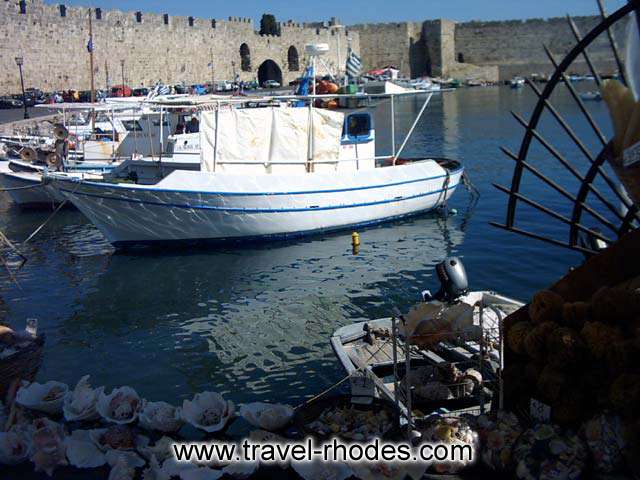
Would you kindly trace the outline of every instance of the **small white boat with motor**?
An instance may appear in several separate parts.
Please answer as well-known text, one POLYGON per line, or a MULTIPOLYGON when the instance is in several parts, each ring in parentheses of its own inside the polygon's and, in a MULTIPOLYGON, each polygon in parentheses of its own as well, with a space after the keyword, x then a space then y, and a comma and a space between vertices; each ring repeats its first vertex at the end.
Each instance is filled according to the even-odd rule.
MULTIPOLYGON (((442 206, 455 191, 464 172, 458 161, 428 157, 413 159, 402 158, 401 153, 432 96, 428 95, 422 108, 401 148, 391 155, 376 157, 375 152, 375 133, 371 113, 362 111, 346 113, 312 107, 314 96, 296 97, 297 101, 310 102, 308 107, 283 106, 281 102, 259 108, 233 108, 234 103, 246 103, 248 98, 217 100, 200 113, 200 167, 198 171, 174 170, 155 184, 145 185, 129 183, 80 181, 49 175, 50 182, 93 222, 111 243, 117 246, 190 241, 218 241, 280 238, 328 231, 381 222, 423 212, 442 206)), ((171 108, 185 108, 174 104, 171 108)))
POLYGON ((396 312, 395 318, 385 318, 352 324, 339 328, 331 338, 331 345, 340 363, 351 378, 352 394, 367 403, 367 398, 380 397, 394 402, 406 417, 409 411, 414 415, 476 413, 490 409, 492 400, 500 401, 500 373, 503 367, 501 322, 509 314, 523 306, 522 302, 488 291, 469 291, 465 270, 459 258, 452 257, 437 265, 436 270, 442 284, 439 292, 432 296, 428 291, 423 293, 424 303, 414 308, 405 316, 396 312))

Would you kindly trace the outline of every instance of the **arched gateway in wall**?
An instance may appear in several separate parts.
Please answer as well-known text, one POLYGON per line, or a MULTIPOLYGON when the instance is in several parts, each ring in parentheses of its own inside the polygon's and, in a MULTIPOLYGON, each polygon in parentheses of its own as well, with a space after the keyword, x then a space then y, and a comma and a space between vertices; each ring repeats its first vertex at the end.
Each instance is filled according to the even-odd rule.
POLYGON ((261 64, 258 69, 258 81, 261 86, 264 82, 268 80, 275 80, 282 85, 283 78, 281 69, 275 61, 268 59, 261 64))

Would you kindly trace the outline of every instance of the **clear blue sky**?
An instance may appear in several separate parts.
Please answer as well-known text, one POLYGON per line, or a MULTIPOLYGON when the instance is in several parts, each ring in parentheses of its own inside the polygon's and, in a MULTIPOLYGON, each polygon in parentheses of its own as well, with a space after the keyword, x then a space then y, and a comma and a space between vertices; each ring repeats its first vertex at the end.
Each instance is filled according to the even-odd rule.
MULTIPOLYGON (((575 16, 597 14, 597 0, 394 0, 242 0, 238 2, 231 0, 166 0, 161 2, 152 0, 138 0, 134 2, 122 0, 48 0, 47 3, 100 7, 104 9, 139 10, 176 15, 223 19, 230 16, 251 17, 258 21, 263 12, 273 13, 278 20, 313 21, 324 20, 336 15, 345 24, 372 22, 385 22, 409 20, 422 20, 432 18, 444 18, 460 21, 479 19, 508 19, 563 16, 568 13, 575 16)), ((604 0, 609 12, 623 5, 626 0, 604 0)))

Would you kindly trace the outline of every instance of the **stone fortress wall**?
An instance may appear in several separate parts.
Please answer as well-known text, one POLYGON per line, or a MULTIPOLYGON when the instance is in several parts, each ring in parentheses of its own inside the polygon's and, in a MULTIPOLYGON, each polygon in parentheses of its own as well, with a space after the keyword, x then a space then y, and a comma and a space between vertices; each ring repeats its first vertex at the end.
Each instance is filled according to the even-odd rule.
MULTIPOLYGON (((426 75, 495 81, 508 79, 515 75, 547 74, 553 70, 542 49, 545 43, 559 60, 573 47, 575 41, 565 18, 457 23, 442 19, 414 22, 385 23, 344 26, 334 19, 324 23, 302 24, 291 21, 281 23, 281 36, 259 36, 251 19, 232 17, 226 20, 174 16, 92 8, 95 53, 94 71, 97 88, 121 84, 124 69, 124 82, 130 86, 149 86, 159 82, 188 84, 215 80, 233 80, 237 74, 243 80, 281 78, 285 84, 302 74, 306 60, 304 50, 305 44, 325 42, 330 44, 330 52, 325 59, 330 68, 343 70, 349 44, 362 56, 365 71, 391 64, 401 69, 401 75, 415 77, 426 75), (246 55, 242 62, 241 49, 246 55)), ((19 92, 19 78, 14 57, 24 56, 25 84, 47 90, 75 88, 88 89, 90 85, 88 43, 88 9, 46 4, 41 0, 0 0, 0 94, 19 92)), ((589 52, 600 70, 613 73, 616 67, 606 37, 602 35, 589 52)), ((575 22, 583 35, 599 21, 599 17, 576 17, 575 22)), ((621 45, 625 26, 618 23, 613 34, 621 45)), ((572 70, 580 73, 588 71, 583 61, 576 64, 572 70)))
MULTIPOLYGON (((110 86, 121 84, 123 69, 126 84, 133 87, 153 85, 157 82, 189 84, 214 80, 233 80, 236 74, 244 81, 257 79, 260 75, 275 78, 279 69, 285 83, 302 75, 306 62, 304 46, 311 43, 328 43, 331 51, 324 59, 330 68, 344 67, 349 41, 355 51, 359 50, 359 35, 345 27, 331 22, 310 26, 290 21, 281 24, 281 36, 259 35, 251 19, 231 17, 226 20, 184 17, 91 8, 94 44, 94 68, 96 88, 105 88, 108 76, 110 86), (250 64, 241 61, 241 48, 249 54, 250 64)), ((20 88, 15 56, 24 56, 24 72, 26 87, 34 86, 45 90, 90 88, 90 73, 87 45, 89 38, 88 9, 45 4, 42 0, 0 0, 0 94, 18 92, 20 88)))
MULTIPOLYGON (((427 75, 461 78, 474 78, 492 81, 507 80, 515 75, 548 74, 554 71, 543 49, 546 44, 559 62, 576 43, 566 18, 547 19, 456 23, 448 20, 431 20, 423 22, 408 22, 353 25, 349 28, 360 33, 360 44, 365 70, 391 64, 400 69, 402 75, 414 77, 427 75)), ((589 49, 589 53, 597 68, 607 73, 615 73, 616 67, 606 35, 601 35, 589 49)), ((600 17, 574 17, 579 32, 584 35, 600 22, 600 17)), ((623 45, 625 22, 618 22, 612 31, 619 45, 623 45)), ((581 59, 572 66, 575 73, 586 73, 588 69, 585 60, 581 59)))

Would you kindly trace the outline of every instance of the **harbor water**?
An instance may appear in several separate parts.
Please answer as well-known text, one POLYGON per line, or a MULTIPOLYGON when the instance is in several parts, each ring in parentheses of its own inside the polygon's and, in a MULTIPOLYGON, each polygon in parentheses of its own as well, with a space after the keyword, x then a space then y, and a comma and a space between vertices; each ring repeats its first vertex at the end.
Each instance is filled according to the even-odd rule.
MULTIPOLYGON (((405 310, 418 301, 421 290, 438 288, 432 268, 450 254, 462 257, 473 289, 490 289, 525 301, 537 290, 551 284, 582 258, 576 253, 512 234, 489 225, 490 221, 504 222, 507 197, 492 186, 492 182, 510 185, 514 164, 498 148, 503 145, 517 152, 524 130, 508 113, 513 110, 528 118, 536 100, 530 90, 497 87, 460 90, 435 96, 408 145, 406 155, 429 155, 462 160, 481 197, 473 209, 470 193, 460 186, 449 204, 449 215, 437 212, 360 230, 361 248, 356 256, 351 249, 351 231, 283 242, 202 249, 116 253, 97 230, 78 211, 61 211, 29 244, 20 246, 29 261, 16 273, 17 285, 5 274, 0 285, 0 315, 16 328, 23 328, 27 318, 38 317, 39 330, 46 334, 45 358, 38 378, 73 383, 90 372, 92 385, 131 385, 144 398, 178 403, 202 390, 218 391, 238 403, 249 401, 276 401, 296 405, 334 384, 344 376, 328 342, 332 331, 345 324, 390 315, 395 307, 405 310)), ((18 244, 46 219, 50 212, 21 212, 3 195, 0 201, 0 229, 18 244)), ((566 239, 567 227, 531 209, 520 208, 517 215, 523 227, 566 239)), ((595 152, 597 144, 570 96, 562 92, 554 95, 555 104, 595 152)), ((587 163, 552 118, 543 119, 545 136, 584 170, 587 163)), ((527 175, 522 191, 564 214, 570 204, 527 175)), ((420 98, 397 101, 397 140, 400 144, 422 102, 420 98)), ((535 165, 569 186, 571 176, 538 147, 533 149, 535 165)), ((377 119, 378 153, 390 151, 389 124, 377 119)), ((592 102, 587 106, 608 134, 606 108, 602 102, 592 102)))

